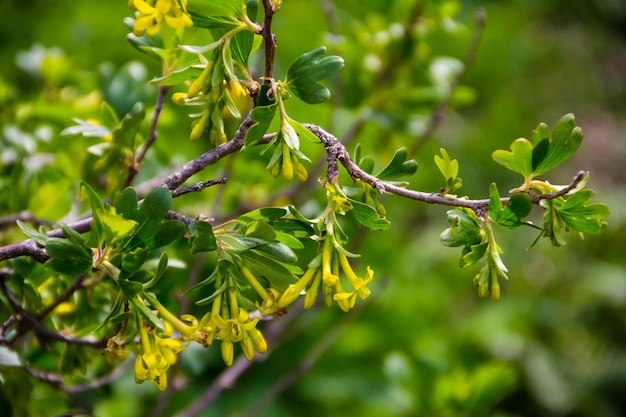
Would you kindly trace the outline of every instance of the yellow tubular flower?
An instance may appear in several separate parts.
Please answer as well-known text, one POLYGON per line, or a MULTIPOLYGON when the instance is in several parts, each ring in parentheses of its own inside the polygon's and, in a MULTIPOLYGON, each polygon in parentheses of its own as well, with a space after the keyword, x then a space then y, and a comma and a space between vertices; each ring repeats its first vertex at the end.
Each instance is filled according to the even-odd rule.
POLYGON ((322 280, 322 271, 318 268, 316 272, 310 287, 308 288, 304 298, 304 302, 303 305, 305 309, 309 309, 313 307, 317 298, 320 284, 322 280))
POLYGON ((350 264, 345 254, 339 252, 339 262, 348 280, 353 288, 353 292, 348 292, 338 293, 334 295, 334 298, 337 302, 345 300, 349 300, 349 307, 353 308, 355 304, 357 296, 363 299, 367 298, 371 292, 366 286, 366 285, 373 280, 373 271, 367 266, 367 273, 365 279, 357 277, 350 264))
POLYGON ((295 284, 291 284, 282 294, 278 300, 277 305, 280 308, 284 308, 288 306, 294 302, 300 295, 302 291, 312 280, 315 276, 318 269, 317 267, 313 268, 309 268, 301 278, 295 284))
POLYGON ((253 344, 255 351, 261 354, 265 353, 267 350, 267 343, 262 333, 257 328, 253 328, 249 330, 248 329, 247 333, 251 340, 253 344))
POLYGON ((291 158, 290 149, 286 142, 282 139, 282 173, 285 180, 289 181, 293 179, 294 173, 294 169, 293 164, 291 158))
POLYGON ((155 384, 159 390, 164 391, 167 387, 167 371, 170 365, 166 359, 160 353, 155 351, 153 341, 145 325, 139 324, 139 331, 142 353, 135 359, 134 373, 135 383, 142 384, 145 380, 149 380, 155 384))
MULTIPOLYGON (((175 0, 149 0, 149 2, 145 0, 133 0, 133 6, 139 12, 133 28, 133 33, 137 36, 141 36, 145 33, 152 36, 158 33, 162 27, 164 22, 169 26, 176 29, 180 28, 194 26, 191 18, 181 10, 179 3, 175 0)), ((182 0, 185 5, 187 0, 182 0)))

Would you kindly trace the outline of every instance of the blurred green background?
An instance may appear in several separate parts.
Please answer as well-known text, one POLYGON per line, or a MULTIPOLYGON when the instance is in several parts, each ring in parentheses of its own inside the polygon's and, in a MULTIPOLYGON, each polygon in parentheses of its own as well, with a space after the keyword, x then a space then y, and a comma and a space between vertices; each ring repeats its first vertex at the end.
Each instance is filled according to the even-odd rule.
MULTIPOLYGON (((413 1, 286 1, 275 19, 278 75, 300 54, 324 44, 346 59, 346 68, 333 83, 333 103, 312 107, 289 101, 288 110, 295 120, 320 124, 342 137, 354 124, 366 120, 355 139, 381 163, 397 148, 418 138, 442 94, 433 91, 432 64, 440 57, 465 58, 475 26, 473 15, 479 7, 486 11, 487 24, 475 58, 441 125, 415 155, 420 167, 410 184, 411 188, 437 192, 442 183, 432 159, 442 146, 459 161, 464 193, 474 198, 486 198, 489 183, 496 182, 502 194, 521 180, 492 161, 491 151, 505 149, 516 137, 527 137, 540 121, 552 126, 562 114, 574 112, 586 138, 577 154, 554 173, 551 182, 566 184, 579 169, 589 170, 596 199, 611 206, 609 225, 600 236, 569 236, 566 248, 553 249, 545 239, 527 252, 537 232, 496 230, 511 280, 502 284, 502 301, 480 300, 471 282, 478 268, 458 269, 459 251, 439 245, 439 233, 447 227, 445 209, 388 197, 384 200, 393 228, 388 232, 359 233, 354 243, 362 255, 358 268, 370 265, 377 271, 372 297, 353 315, 323 308, 303 313, 291 312, 279 336, 271 337, 270 352, 238 378, 195 415, 268 416, 581 416, 618 417, 626 411, 626 170, 626 4, 622 1, 430 1, 424 15, 437 16, 436 29, 424 34, 408 62, 389 84, 374 75, 396 45, 398 25, 404 25, 413 1)), ((139 83, 159 74, 160 66, 128 45, 123 18, 131 15, 124 1, 5 1, 0 2, 0 111, 3 176, 12 161, 8 149, 44 154, 64 143, 70 153, 86 163, 84 143, 57 138, 57 132, 71 124, 71 118, 87 116, 105 96, 123 114, 137 99, 152 107, 156 91, 139 83), (36 72, 39 48, 57 48, 48 54, 48 75, 36 72), (82 104, 64 104, 64 94, 85 95, 82 104), (36 132, 44 121, 52 133, 36 132), (96 88, 103 96, 88 96, 96 88)), ((105 388, 74 395, 58 392, 43 383, 32 383, 36 399, 27 415, 50 416, 86 408, 99 417, 175 415, 201 397, 224 369, 217 351, 188 348, 172 384, 181 390, 163 397, 152 385, 134 385, 131 368, 105 388)), ((226 218, 243 207, 252 208, 273 192, 271 179, 249 153, 230 169, 233 179, 221 196, 212 190, 175 201, 188 216, 200 213, 226 218)), ((203 143, 189 143, 186 114, 168 103, 156 147, 141 180, 164 174, 207 148, 203 143)), ((3 215, 44 204, 44 213, 56 220, 69 212, 74 184, 68 181, 57 202, 28 200, 26 191, 2 186, 3 215)), ((49 183, 34 172, 25 190, 49 183)), ((224 166, 199 175, 212 179, 224 166)), ((185 280, 185 271, 173 271, 171 278, 185 280)), ((32 171, 50 169, 33 161, 32 171)), ((192 260, 181 250, 178 256, 190 265, 192 260)), ((76 178, 89 170, 75 167, 76 178)), ((2 409, 10 392, 3 389, 2 409)), ((203 267, 210 273, 210 258, 203 267)))

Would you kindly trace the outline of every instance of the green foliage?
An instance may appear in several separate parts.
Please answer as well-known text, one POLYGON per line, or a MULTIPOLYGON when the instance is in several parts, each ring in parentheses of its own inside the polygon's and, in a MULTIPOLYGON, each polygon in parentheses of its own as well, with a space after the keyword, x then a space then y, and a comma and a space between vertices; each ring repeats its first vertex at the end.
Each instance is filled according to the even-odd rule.
MULTIPOLYGON (((610 416, 613 405, 590 388, 594 380, 605 382, 603 371, 585 369, 586 362, 613 368, 594 343, 619 326, 621 271, 610 254, 623 246, 607 227, 608 205, 592 202, 589 173, 581 170, 567 185, 554 185, 542 177, 557 178, 577 164, 593 163, 581 130, 571 113, 558 120, 553 129, 541 122, 528 139, 516 139, 507 150, 493 150, 525 128, 529 117, 545 118, 547 109, 572 106, 587 127, 586 113, 562 92, 549 93, 549 101, 538 105, 550 81, 514 94, 515 80, 494 80, 484 68, 519 68, 514 58, 529 45, 495 45, 489 35, 479 50, 485 15, 478 12, 475 29, 467 30, 467 10, 461 2, 324 1, 324 7, 258 0, 178 1, 134 0, 126 38, 135 49, 100 55, 105 43, 119 46, 124 37, 78 36, 76 42, 96 42, 65 55, 57 49, 26 45, 16 60, 25 73, 16 79, 0 77, 0 228, 0 407, 16 416, 81 413, 106 416, 155 414, 147 404, 163 405, 163 414, 190 414, 222 366, 265 354, 252 373, 240 362, 234 395, 221 390, 205 412, 268 415, 392 416, 403 415, 591 415, 610 416), (554 246, 571 245, 567 256, 537 249, 522 256, 525 232, 535 230, 554 246), (497 163, 525 178, 523 184, 501 195, 508 177, 482 161, 490 152, 497 163), (456 279, 471 275, 480 297, 506 298, 502 303, 480 303, 456 279), (481 113, 493 105, 479 134, 465 107, 476 106, 481 113), (566 231, 582 235, 604 232, 601 252, 596 237, 570 244, 566 231), (441 233, 441 211, 423 209, 423 202, 447 206, 448 227, 441 233), (457 266, 434 242, 438 233, 443 246, 461 248, 457 266), (435 170, 417 173, 418 161, 434 153, 435 170), (295 381, 288 394, 278 397, 286 380, 295 381), (513 50, 509 62, 503 62, 501 50, 513 50), (530 96, 533 109, 517 109, 530 96), (437 130, 448 112, 452 123, 437 130), (127 355, 131 370, 122 372, 127 355)), ((87 4, 90 29, 112 28, 111 9, 87 4)), ((45 31, 46 17, 26 35, 12 34, 17 43, 41 33, 53 38, 61 33, 45 31)), ((67 24, 70 6, 82 11, 83 5, 62 3, 49 12, 67 24)), ((542 56, 531 67, 536 78, 559 63, 542 56)), ((503 38, 513 29, 503 25, 493 33, 503 38)), ((2 56, 13 63, 15 50, 2 56)), ((497 20, 518 19, 515 12, 497 20)), ((623 225, 618 211, 612 224, 623 225)))

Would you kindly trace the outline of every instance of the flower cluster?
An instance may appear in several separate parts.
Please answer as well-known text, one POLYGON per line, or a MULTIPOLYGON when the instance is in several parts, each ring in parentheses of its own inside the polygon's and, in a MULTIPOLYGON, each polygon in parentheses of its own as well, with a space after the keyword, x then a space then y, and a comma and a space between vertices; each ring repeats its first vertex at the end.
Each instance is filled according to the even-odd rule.
POLYGON ((357 298, 366 299, 371 293, 367 286, 373 279, 373 270, 368 266, 365 278, 358 277, 349 262, 348 257, 358 257, 358 255, 348 252, 343 246, 341 237, 343 233, 336 217, 337 214, 344 214, 351 209, 351 203, 336 184, 326 184, 328 207, 318 225, 321 229, 319 235, 314 237, 319 241, 321 253, 309 264, 309 268, 296 283, 289 286, 282 294, 277 303, 278 308, 284 308, 295 300, 301 292, 305 290, 304 301, 304 307, 308 309, 314 305, 320 289, 324 297, 325 302, 329 307, 335 301, 342 310, 347 312, 355 306, 357 298), (341 276, 346 278, 342 281, 341 276))
POLYGON ((168 337, 169 330, 162 334, 158 334, 150 324, 138 318, 138 330, 140 341, 141 353, 136 356, 134 370, 135 382, 140 384, 147 380, 153 382, 159 390, 164 391, 167 387, 167 372, 170 366, 176 363, 177 359, 177 354, 186 347, 179 339, 168 337))
POLYGON ((193 22, 189 16, 185 11, 187 0, 129 0, 129 7, 138 11, 134 25, 133 30, 134 35, 141 36, 145 33, 151 36, 156 35, 161 29, 164 23, 175 29, 179 29, 193 26, 193 22))
POLYGON ((241 118, 241 111, 246 108, 249 102, 249 96, 247 91, 238 80, 222 81, 213 85, 211 75, 214 68, 217 64, 214 60, 205 63, 201 73, 190 85, 187 92, 173 93, 172 100, 179 105, 200 107, 201 111, 189 115, 196 118, 192 123, 190 139, 197 140, 207 133, 211 142, 215 145, 225 142, 227 138, 225 133, 224 118, 226 116, 241 118))

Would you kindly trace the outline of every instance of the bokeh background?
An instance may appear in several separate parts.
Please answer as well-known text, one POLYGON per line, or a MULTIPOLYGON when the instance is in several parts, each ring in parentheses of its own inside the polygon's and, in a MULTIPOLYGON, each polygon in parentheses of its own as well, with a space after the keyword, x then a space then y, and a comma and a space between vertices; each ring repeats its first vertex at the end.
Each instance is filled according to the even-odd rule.
MULTIPOLYGON (((25 384, 33 393, 24 415, 47 416, 87 409, 95 416, 219 415, 240 416, 517 416, 618 417, 626 411, 626 170, 626 3, 619 0, 589 2, 584 0, 432 1, 424 2, 424 19, 417 19, 416 42, 409 48, 401 42, 402 28, 415 2, 365 0, 285 1, 273 24, 278 39, 277 73, 282 75, 292 60, 322 44, 346 59, 346 69, 329 84, 333 90, 333 102, 313 107, 289 99, 288 111, 295 120, 319 124, 361 146, 383 164, 399 146, 414 146, 419 169, 409 186, 426 191, 438 191, 442 181, 432 159, 442 146, 459 161, 464 193, 474 198, 486 198, 489 183, 496 182, 502 194, 521 180, 492 161, 491 151, 507 148, 513 139, 527 136, 540 121, 552 125, 565 113, 573 112, 586 137, 578 153, 550 176, 551 182, 566 184, 579 169, 589 170, 596 199, 612 207, 608 226, 600 236, 568 236, 566 248, 552 248, 545 238, 527 252, 537 233, 531 229, 496 232, 511 279, 503 283, 500 303, 478 297, 471 281, 479 268, 458 269, 459 251, 439 244, 439 235, 446 226, 446 209, 388 197, 384 200, 392 227, 389 232, 357 232, 353 244, 362 255, 357 267, 373 266, 377 274, 372 296, 353 314, 322 308, 306 312, 291 311, 283 323, 268 323, 271 352, 229 381, 217 350, 186 349, 172 384, 179 389, 163 396, 150 384, 134 385, 132 367, 106 386, 79 394, 63 393, 35 380, 25 384), (463 63, 476 29, 474 14, 481 7, 487 15, 486 25, 473 61, 451 99, 441 125, 425 138, 428 122, 463 63)), ((17 1, 0 1, 0 140, 3 177, 9 170, 14 152, 30 152, 34 156, 24 170, 21 190, 1 182, 2 216, 25 209, 57 221, 69 212, 76 184, 58 179, 94 175, 84 167, 56 169, 44 156, 62 147, 83 164, 93 163, 85 156, 85 141, 58 137, 58 132, 91 111, 104 97, 122 114, 137 100, 153 106, 155 91, 143 82, 159 74, 159 64, 131 47, 124 38, 128 31, 121 19, 131 15, 124 1, 17 1)), ((214 190, 176 200, 177 208, 191 216, 200 213, 221 218, 282 196, 274 181, 250 152, 228 166, 232 180, 222 193, 214 190)), ((140 181, 163 175, 208 148, 206 143, 189 143, 186 113, 169 103, 160 126, 160 137, 140 181)), ((313 212, 321 192, 311 187, 294 196, 313 212)), ((180 294, 190 270, 171 271, 172 294, 180 294)), ((9 409, 7 396, 16 395, 2 388, 0 409, 9 409)), ((208 179, 220 173, 225 164, 199 175, 208 179)), ((202 262, 200 275, 210 273, 213 259, 202 262)), ((181 245, 180 262, 193 264, 181 245)))

